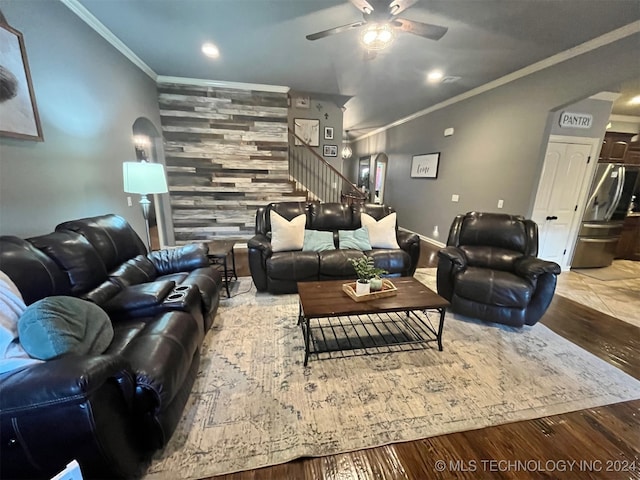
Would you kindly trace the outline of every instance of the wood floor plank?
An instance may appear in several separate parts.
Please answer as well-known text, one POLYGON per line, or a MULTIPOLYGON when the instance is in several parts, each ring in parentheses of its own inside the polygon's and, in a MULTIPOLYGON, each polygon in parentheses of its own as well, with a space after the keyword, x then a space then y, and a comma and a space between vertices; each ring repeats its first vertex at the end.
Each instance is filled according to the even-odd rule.
MULTIPOLYGON (((210 480, 270 480, 274 479, 327 480, 362 480, 385 479, 393 480, 452 479, 470 480, 519 479, 640 479, 640 399, 580 411, 445 435, 325 457, 300 459, 280 465, 215 477, 210 480), (438 468, 437 461, 443 461, 446 468, 438 468)), ((553 331, 636 378, 640 380, 640 329, 557 295, 541 322, 553 331)), ((419 268, 437 267, 437 247, 422 241, 419 268)), ((236 253, 239 275, 249 275, 246 251, 236 253)))

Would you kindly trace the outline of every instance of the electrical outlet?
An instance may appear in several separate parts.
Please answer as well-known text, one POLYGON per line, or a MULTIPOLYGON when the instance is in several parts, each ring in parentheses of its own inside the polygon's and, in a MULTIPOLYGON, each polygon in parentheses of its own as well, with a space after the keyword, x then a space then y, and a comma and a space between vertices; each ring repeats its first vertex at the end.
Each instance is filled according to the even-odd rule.
POLYGON ((497 204, 497 208, 502 209, 504 204, 504 201, 501 199, 499 199, 497 204))
POLYGON ((454 202, 459 202, 459 195, 457 194, 453 194, 451 198, 451 201, 454 202))
POLYGON ((433 229, 433 230, 432 234, 434 238, 440 237, 439 236, 439 230, 438 225, 435 225, 433 229))
POLYGON ((132 207, 133 203, 132 205, 132 200, 131 196, 127 196, 127 205, 130 207, 132 207))

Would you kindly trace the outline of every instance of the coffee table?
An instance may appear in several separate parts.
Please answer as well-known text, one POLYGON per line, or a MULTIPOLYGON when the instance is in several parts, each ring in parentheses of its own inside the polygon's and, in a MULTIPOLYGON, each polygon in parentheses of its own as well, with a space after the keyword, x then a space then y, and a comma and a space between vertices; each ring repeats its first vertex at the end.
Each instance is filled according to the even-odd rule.
POLYGON ((310 354, 354 350, 367 354, 423 348, 430 342, 437 342, 439 351, 442 351, 442 334, 446 309, 451 304, 411 276, 390 279, 397 288, 397 295, 363 302, 356 302, 341 289, 346 280, 333 281, 303 282, 297 283, 299 298, 299 314, 298 323, 303 331, 305 346, 304 366, 307 365, 310 354), (433 325, 428 315, 430 311, 435 311, 440 316, 437 327, 433 325))

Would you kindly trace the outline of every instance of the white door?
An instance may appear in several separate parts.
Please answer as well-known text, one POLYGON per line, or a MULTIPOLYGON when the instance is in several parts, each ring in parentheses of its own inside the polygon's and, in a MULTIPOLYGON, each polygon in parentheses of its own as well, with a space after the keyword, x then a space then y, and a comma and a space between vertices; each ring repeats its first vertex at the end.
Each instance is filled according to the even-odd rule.
POLYGON ((559 264, 566 268, 568 250, 573 239, 571 234, 573 229, 579 221, 582 211, 578 207, 591 151, 593 145, 550 142, 547 148, 543 169, 536 197, 532 218, 537 223, 539 230, 539 257, 559 264))

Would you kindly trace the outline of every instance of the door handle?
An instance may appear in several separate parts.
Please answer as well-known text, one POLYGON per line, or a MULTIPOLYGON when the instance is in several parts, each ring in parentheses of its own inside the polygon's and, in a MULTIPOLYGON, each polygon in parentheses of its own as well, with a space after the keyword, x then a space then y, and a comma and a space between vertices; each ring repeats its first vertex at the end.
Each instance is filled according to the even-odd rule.
POLYGON ((559 218, 556 216, 548 216, 547 215, 546 220, 556 220, 559 218))

